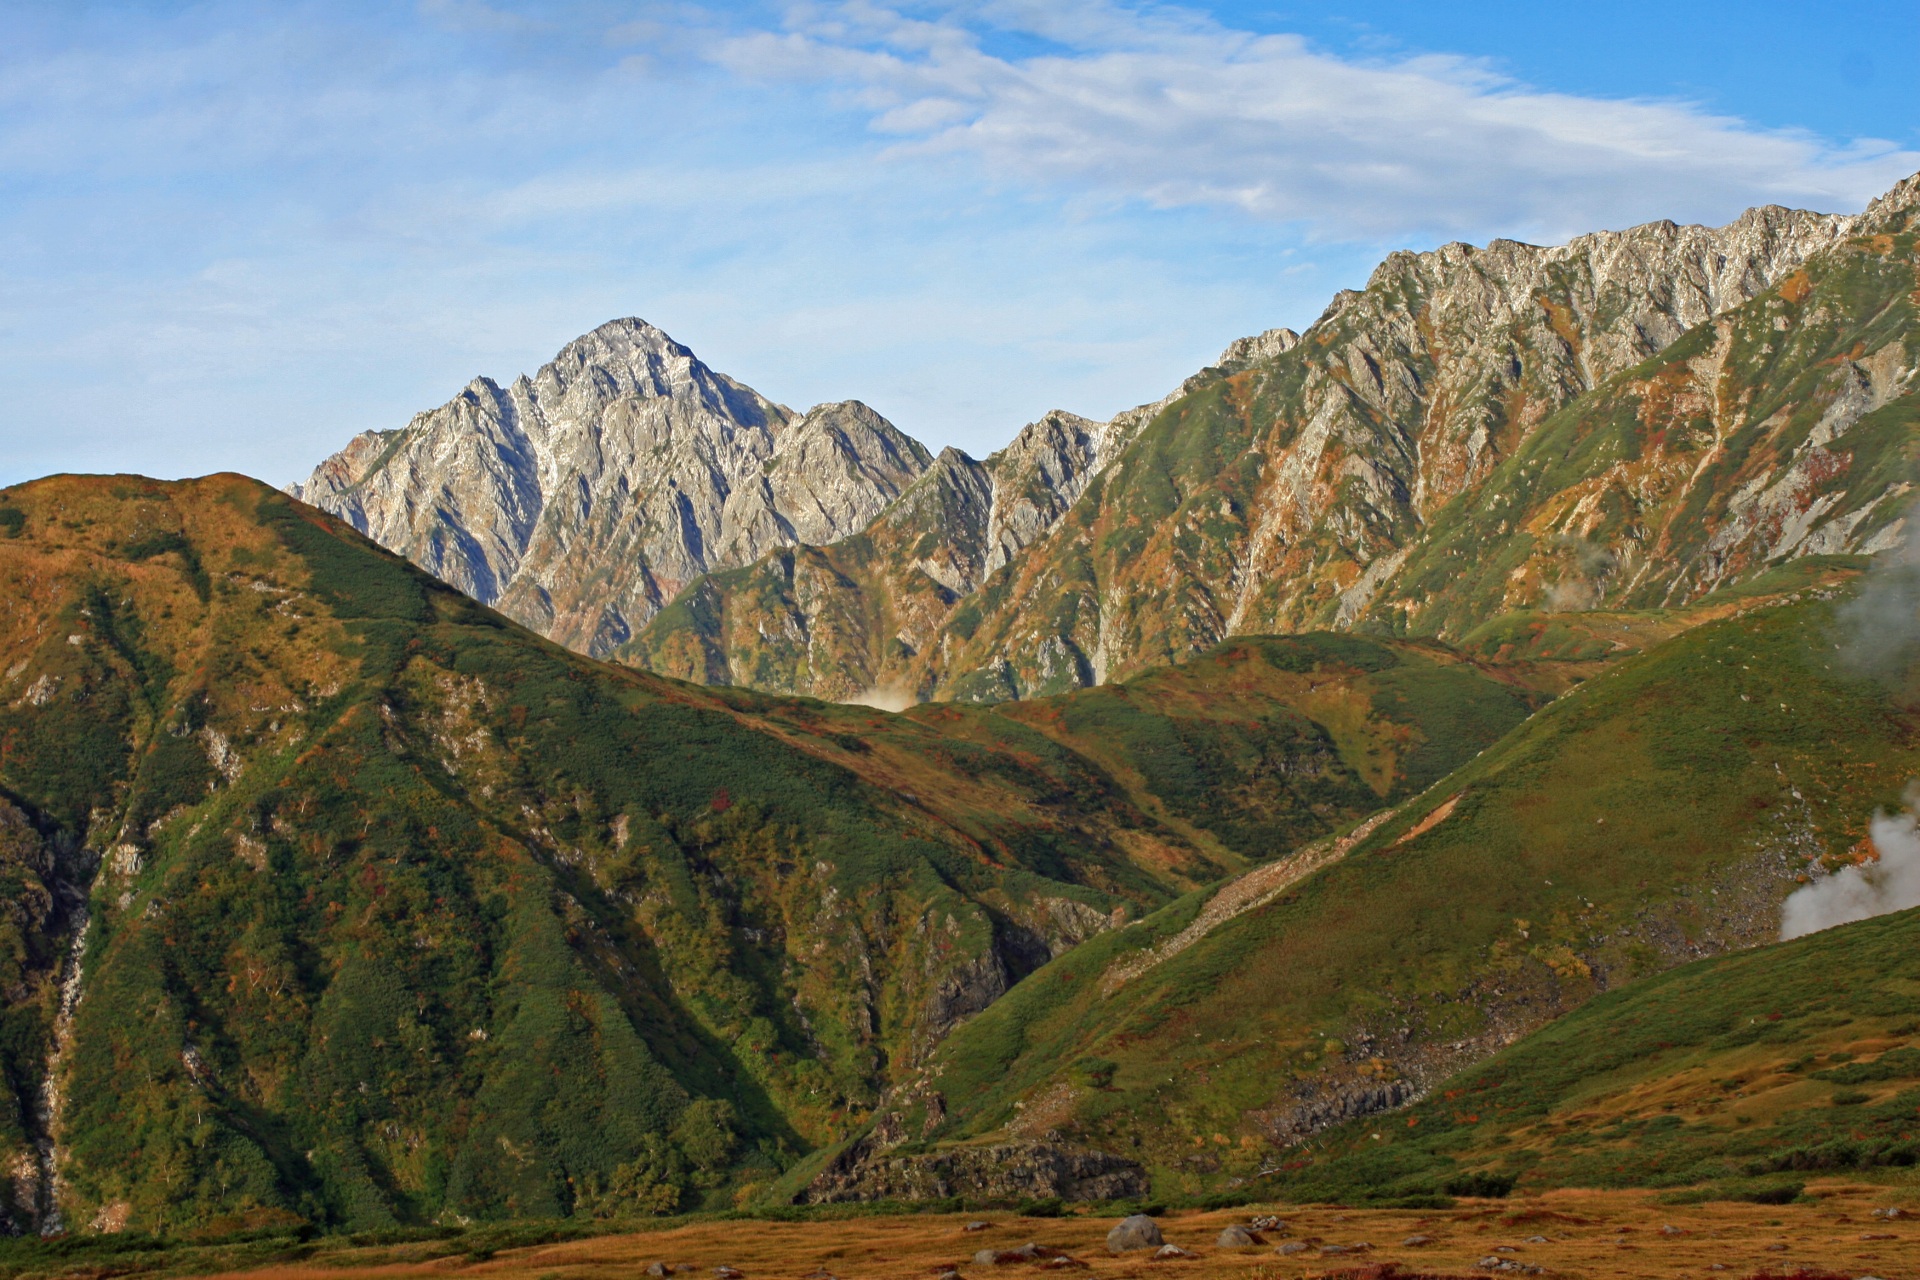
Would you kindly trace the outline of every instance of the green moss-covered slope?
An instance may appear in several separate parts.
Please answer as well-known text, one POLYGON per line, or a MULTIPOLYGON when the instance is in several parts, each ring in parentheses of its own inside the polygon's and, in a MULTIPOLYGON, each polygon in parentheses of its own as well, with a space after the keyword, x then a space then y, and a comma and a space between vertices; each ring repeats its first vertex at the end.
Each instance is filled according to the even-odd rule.
POLYGON ((1406 1113, 1371 1118, 1331 1131, 1261 1184, 1297 1198, 1387 1197, 1432 1193, 1463 1177, 1530 1187, 1698 1186, 1707 1195, 1789 1198, 1808 1174, 1898 1172, 1920 1161, 1920 913, 1910 911, 1840 927, 1787 943, 1689 965, 1608 993, 1475 1068, 1445 1081, 1406 1113))
POLYGON ((56 478, 8 491, 0 561, 0 865, 11 908, 0 922, 0 1141, 22 1172, 7 1210, 15 1225, 44 1220, 51 1189, 33 1154, 42 1139, 59 1145, 58 1208, 69 1226, 173 1230, 290 1216, 354 1226, 458 1216, 651 1213, 753 1190, 799 1153, 859 1125, 886 1084, 1038 962, 1221 871, 1182 837, 1137 812, 1101 771, 1060 748, 1031 762, 961 744, 921 769, 929 798, 903 794, 859 731, 883 713, 709 692, 587 661, 528 634, 300 504, 236 476, 173 485, 128 478, 56 478), (79 1002, 57 1027, 60 958, 88 917, 79 1002), (34 1113, 56 1039, 57 1114, 34 1113))
POLYGON ((1412 801, 1321 871, 1225 914, 1196 941, 1168 950, 1208 903, 1198 894, 1054 961, 942 1045, 922 1082, 946 1107, 935 1136, 953 1140, 1052 1129, 1143 1158, 1167 1193, 1199 1192, 1254 1175, 1343 1117, 1387 1111, 1600 993, 1694 959, 1767 942, 1777 934, 1780 903, 1800 878, 1857 857, 1874 807, 1893 803, 1920 765, 1920 719, 1886 687, 1838 668, 1832 602, 1815 591, 1731 614, 1662 642, 1578 687, 1412 801))

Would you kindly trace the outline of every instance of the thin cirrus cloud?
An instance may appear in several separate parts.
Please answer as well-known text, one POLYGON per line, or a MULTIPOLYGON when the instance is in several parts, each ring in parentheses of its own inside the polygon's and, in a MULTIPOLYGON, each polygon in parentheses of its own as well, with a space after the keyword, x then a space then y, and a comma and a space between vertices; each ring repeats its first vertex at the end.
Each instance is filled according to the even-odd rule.
POLYGON ((1085 0, 1051 10, 1028 4, 954 6, 933 19, 875 3, 806 6, 790 10, 785 28, 737 34, 718 51, 721 62, 745 78, 827 85, 869 116, 873 130, 899 139, 894 154, 971 154, 1005 179, 1082 188, 1155 207, 1224 206, 1261 219, 1299 225, 1314 239, 1385 240, 1425 234, 1533 234, 1552 238, 1664 216, 1716 219, 1770 200, 1848 210, 1920 166, 1920 153, 1870 138, 1836 145, 1801 131, 1760 129, 1684 102, 1600 99, 1533 90, 1468 57, 1429 55, 1382 62, 1352 61, 1321 52, 1296 35, 1253 35, 1174 8, 1133 9, 1085 0), (1012 57, 990 51, 994 35, 1011 32, 1044 40, 1044 52, 1012 57))

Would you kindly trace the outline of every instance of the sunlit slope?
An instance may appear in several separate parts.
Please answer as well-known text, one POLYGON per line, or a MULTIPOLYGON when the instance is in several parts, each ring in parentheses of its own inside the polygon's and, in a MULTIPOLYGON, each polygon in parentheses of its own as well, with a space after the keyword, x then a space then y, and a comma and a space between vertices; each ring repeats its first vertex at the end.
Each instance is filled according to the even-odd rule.
POLYGON ((1813 864, 1852 858, 1874 806, 1892 802, 1920 765, 1920 719, 1883 687, 1836 669, 1832 601, 1812 592, 1686 631, 1580 686, 1398 812, 1341 859, 1191 939, 1201 894, 1057 960, 946 1042, 925 1082, 947 1106, 939 1138, 1050 1128, 1146 1159, 1167 1191, 1191 1191, 1252 1174, 1325 1125, 1398 1104, 1604 990, 1706 955, 1761 944, 1776 935, 1781 901, 1813 864))
POLYGON ((570 655, 473 603, 310 509, 238 476, 169 485, 132 478, 56 478, 0 493, 0 870, 15 894, 7 922, 6 1087, 0 1135, 21 1175, 7 1212, 18 1227, 40 1218, 36 1106, 52 1033, 59 959, 91 900, 84 983, 57 1079, 65 1102, 56 1120, 66 1222, 172 1230, 283 1215, 357 1225, 459 1214, 629 1214, 685 1204, 774 1176, 793 1155, 859 1124, 881 1090, 950 1028, 1053 953, 1156 904, 1217 867, 1131 807, 1102 773, 1064 751, 1033 764, 952 749, 937 805, 893 789, 858 732, 879 713, 713 693, 570 655))
POLYGON ((1920 912, 1909 911, 1824 931, 1792 942, 1697 963, 1608 993, 1441 1086, 1404 1114, 1359 1121, 1337 1129, 1263 1185, 1293 1196, 1333 1198, 1431 1193, 1465 1172, 1515 1179, 1522 1188, 1696 1185, 1733 1196, 1788 1196, 1807 1175, 1912 1167, 1920 1150, 1920 912))
POLYGON ((1874 207, 1855 231, 1749 301, 1692 328, 1667 347, 1568 396, 1525 385, 1542 371, 1589 358, 1579 324, 1549 289, 1513 353, 1517 386, 1495 373, 1448 406, 1420 403, 1454 351, 1444 329, 1420 319, 1433 300, 1419 283, 1383 267, 1357 305, 1330 313, 1294 349, 1206 376, 1159 412, 1051 533, 954 611, 948 644, 924 649, 944 693, 986 700, 1053 691, 1085 668, 1111 679, 1247 631, 1287 632, 1334 626, 1456 638, 1513 609, 1672 607, 1794 556, 1877 551, 1909 500, 1920 411, 1914 372, 1920 356, 1911 180, 1874 207), (1427 484, 1457 450, 1429 438, 1435 419, 1474 403, 1495 419, 1471 454, 1477 470, 1440 499, 1427 484), (1376 332, 1387 316, 1433 346, 1400 365, 1376 332), (1379 413, 1366 401, 1387 369, 1398 413, 1379 413))
POLYGON ((1183 660, 1236 636, 1331 629, 1460 639, 1493 618, 1519 610, 1669 609, 1803 556, 1869 555, 1891 544, 1910 498, 1920 411, 1914 212, 1920 181, 1911 177, 1844 226, 1784 251, 1808 215, 1757 209, 1740 223, 1748 248, 1774 242, 1744 269, 1670 224, 1653 224, 1562 251, 1504 243, 1390 256, 1362 291, 1343 293, 1299 342, 1230 356, 1133 421, 1127 439, 1056 521, 990 574, 954 571, 962 492, 928 474, 863 534, 826 548, 781 549, 749 567, 696 581, 622 652, 628 661, 692 679, 843 697, 875 686, 904 696, 986 702, 1053 695, 1183 660), (1687 242, 1687 284, 1651 267, 1687 242))
POLYGON ((907 716, 954 736, 993 738, 1014 725, 1031 728, 1101 766, 1147 810, 1200 841, 1214 839, 1235 853, 1254 860, 1275 856, 1420 790, 1492 743, 1548 699, 1540 690, 1565 680, 1556 663, 1524 661, 1500 664, 1467 660, 1444 645, 1322 633, 1299 637, 1244 637, 1178 666, 1149 671, 1129 681, 1059 696, 981 708, 952 703, 918 707, 907 716))

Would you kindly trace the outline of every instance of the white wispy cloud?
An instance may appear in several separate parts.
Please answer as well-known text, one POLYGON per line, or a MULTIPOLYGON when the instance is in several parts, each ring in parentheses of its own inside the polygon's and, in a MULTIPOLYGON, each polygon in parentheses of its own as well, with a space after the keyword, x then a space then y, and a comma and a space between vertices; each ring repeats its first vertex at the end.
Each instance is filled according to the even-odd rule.
POLYGON ((362 428, 396 426, 482 372, 504 377, 535 367, 570 338, 615 315, 644 314, 730 373, 785 401, 864 398, 927 441, 987 452, 1049 407, 1100 415, 1161 395, 1237 335, 1312 320, 1336 288, 1360 283, 1382 252, 1450 237, 1551 236, 1659 216, 1725 219, 1760 199, 1852 208, 1920 162, 1880 147, 1761 131, 1678 104, 1597 102, 1534 92, 1464 58, 1344 61, 1297 40, 1232 32, 1186 8, 1094 0, 883 0, 780 8, 780 0, 200 0, 195 5, 19 0, 0 53, 0 368, 14 412, 0 428, 0 482, 69 467, 181 474, 231 466, 286 480, 362 428))
POLYGON ((1659 217, 1724 218, 1751 204, 1774 202, 1851 209, 1920 166, 1920 153, 1870 138, 1836 144, 1799 131, 1761 129, 1685 102, 1601 99, 1537 90, 1465 57, 1429 55, 1394 61, 1352 61, 1316 49, 1300 37, 1238 32, 1176 7, 1132 8, 1110 2, 954 4, 920 17, 901 5, 851 0, 792 7, 782 29, 737 33, 719 48, 718 59, 746 78, 825 84, 843 92, 903 154, 971 153, 1003 177, 1051 186, 1074 186, 1153 206, 1230 206, 1258 218, 1300 224, 1315 236, 1351 240, 1429 234, 1529 233, 1552 238, 1659 217), (1056 47, 1030 56, 995 55, 991 37, 1008 33, 1037 37, 1056 47))

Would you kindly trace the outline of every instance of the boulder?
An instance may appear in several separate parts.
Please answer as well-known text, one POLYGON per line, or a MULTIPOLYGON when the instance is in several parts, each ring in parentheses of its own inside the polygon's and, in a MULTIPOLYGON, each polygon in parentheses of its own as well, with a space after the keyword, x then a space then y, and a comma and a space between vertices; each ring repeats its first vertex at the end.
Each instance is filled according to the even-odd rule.
POLYGON ((1107 1246, 1111 1252, 1117 1253, 1158 1248, 1165 1243, 1157 1223, 1148 1215, 1136 1214, 1124 1219, 1109 1231, 1107 1238, 1107 1246))
POLYGON ((1153 1253, 1153 1261, 1192 1259, 1195 1255, 1171 1243, 1162 1246, 1153 1253))
POLYGON ((1216 1246, 1220 1248, 1243 1248, 1255 1246, 1264 1243, 1256 1232, 1244 1226, 1230 1225, 1221 1231, 1216 1240, 1216 1246))
POLYGON ((647 1266, 644 1270, 644 1274, 649 1277, 662 1278, 672 1275, 674 1271, 673 1267, 661 1261, 655 1261, 647 1266))

